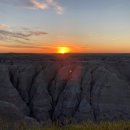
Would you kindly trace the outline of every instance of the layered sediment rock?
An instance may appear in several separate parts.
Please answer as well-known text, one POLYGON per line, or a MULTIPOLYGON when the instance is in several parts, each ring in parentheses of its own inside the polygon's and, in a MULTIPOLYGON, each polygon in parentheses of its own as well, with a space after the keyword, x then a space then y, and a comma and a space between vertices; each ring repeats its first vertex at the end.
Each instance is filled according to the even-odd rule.
POLYGON ((113 120, 125 120, 130 119, 130 57, 121 57, 115 60, 115 57, 107 56, 93 57, 84 60, 83 57, 88 58, 85 56, 78 58, 71 58, 76 60, 70 60, 58 61, 54 58, 46 60, 44 57, 42 63, 40 57, 35 61, 33 55, 31 58, 21 59, 18 60, 18 56, 9 58, 1 57, 0 58, 0 119, 6 118, 12 120, 34 120, 37 122, 41 122, 43 123, 57 121, 63 124, 74 122, 90 121, 113 120))

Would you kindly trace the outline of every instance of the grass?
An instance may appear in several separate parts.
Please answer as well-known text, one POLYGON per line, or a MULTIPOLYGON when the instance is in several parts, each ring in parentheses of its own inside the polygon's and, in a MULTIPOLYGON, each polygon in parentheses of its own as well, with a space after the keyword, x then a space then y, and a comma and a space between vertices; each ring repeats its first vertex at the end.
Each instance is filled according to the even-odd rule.
POLYGON ((37 127, 39 126, 35 127, 29 128, 26 124, 22 123, 18 125, 19 124, 13 125, 6 123, 0 123, 0 130, 130 130, 130 122, 128 121, 129 122, 125 121, 119 121, 117 122, 109 122, 93 123, 90 122, 90 123, 75 124, 64 126, 61 127, 57 125, 53 125, 46 127, 37 127))

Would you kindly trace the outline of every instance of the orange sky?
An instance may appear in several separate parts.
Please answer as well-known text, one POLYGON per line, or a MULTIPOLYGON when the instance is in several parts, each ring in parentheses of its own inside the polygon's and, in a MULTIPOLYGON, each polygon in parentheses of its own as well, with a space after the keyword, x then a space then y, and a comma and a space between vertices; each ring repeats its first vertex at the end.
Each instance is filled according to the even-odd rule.
MULTIPOLYGON (((69 54, 70 53, 119 53, 121 52, 126 53, 130 53, 130 49, 129 48, 123 49, 125 48, 121 48, 117 50, 115 46, 115 49, 114 47, 112 48, 110 47, 106 49, 105 47, 103 48, 104 47, 100 48, 95 48, 97 47, 93 48, 88 48, 72 47, 73 46, 69 47, 71 46, 67 47, 70 48, 69 54)), ((0 47, 0 53, 14 52, 19 53, 59 53, 58 49, 57 48, 59 47, 54 47, 45 49, 35 48, 16 48, 4 47, 0 47)))

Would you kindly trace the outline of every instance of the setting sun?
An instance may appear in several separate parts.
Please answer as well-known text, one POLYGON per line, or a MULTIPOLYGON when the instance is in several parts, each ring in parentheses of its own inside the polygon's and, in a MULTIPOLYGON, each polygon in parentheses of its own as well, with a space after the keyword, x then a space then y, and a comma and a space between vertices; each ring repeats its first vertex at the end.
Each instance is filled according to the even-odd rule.
POLYGON ((68 53, 70 52, 70 48, 68 47, 58 47, 57 49, 57 53, 63 54, 68 53))

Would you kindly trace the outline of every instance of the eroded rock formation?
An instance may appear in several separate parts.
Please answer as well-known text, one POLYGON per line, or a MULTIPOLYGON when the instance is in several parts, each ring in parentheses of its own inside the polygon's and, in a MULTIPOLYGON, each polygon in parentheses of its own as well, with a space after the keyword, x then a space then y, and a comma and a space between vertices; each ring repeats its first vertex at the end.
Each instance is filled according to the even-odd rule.
POLYGON ((130 119, 130 56, 88 56, 72 57, 68 59, 61 60, 57 60, 58 58, 51 57, 47 58, 46 56, 41 55, 36 57, 34 56, 19 56, 14 56, 10 57, 2 56, 0 58, 0 117, 1 119, 5 118, 13 120, 21 120, 45 123, 50 122, 57 121, 63 124, 74 122, 90 121, 111 120, 125 120, 130 119))

